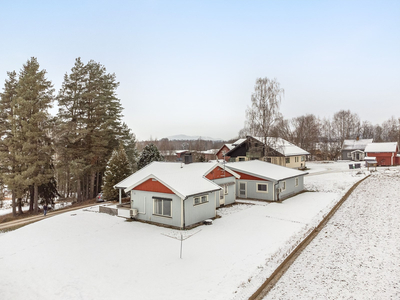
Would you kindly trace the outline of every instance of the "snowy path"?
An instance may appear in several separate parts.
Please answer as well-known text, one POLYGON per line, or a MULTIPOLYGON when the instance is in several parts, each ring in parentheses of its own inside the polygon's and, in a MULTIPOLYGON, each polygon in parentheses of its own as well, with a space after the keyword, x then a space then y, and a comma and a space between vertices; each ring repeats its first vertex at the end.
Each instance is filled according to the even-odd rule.
POLYGON ((397 169, 374 174, 360 185, 332 218, 328 224, 303 252, 264 299, 400 299, 400 173, 397 169))

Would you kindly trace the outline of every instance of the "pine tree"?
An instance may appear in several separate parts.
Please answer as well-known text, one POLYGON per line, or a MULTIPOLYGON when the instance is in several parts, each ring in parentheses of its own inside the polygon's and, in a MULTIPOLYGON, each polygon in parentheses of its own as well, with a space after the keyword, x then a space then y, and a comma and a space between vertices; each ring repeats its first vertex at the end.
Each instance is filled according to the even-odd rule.
POLYGON ((103 173, 113 149, 118 148, 118 141, 122 134, 121 120, 122 116, 122 108, 119 100, 116 96, 116 89, 119 84, 115 79, 115 74, 107 73, 105 67, 91 60, 85 66, 78 57, 70 74, 64 76, 64 83, 58 95, 59 107, 59 129, 57 135, 57 148, 61 158, 57 165, 58 177, 70 188, 74 189, 78 201, 94 197, 100 191, 103 173), (76 186, 72 187, 71 181, 76 182, 76 186))
POLYGON ((145 146, 138 160, 137 166, 139 170, 154 161, 164 161, 164 158, 160 153, 158 149, 155 145, 151 143, 145 146))
POLYGON ((16 156, 22 145, 16 142, 16 135, 18 128, 18 118, 14 115, 17 95, 17 87, 18 83, 16 71, 6 73, 9 78, 5 81, 5 85, 3 89, 4 92, 0 94, 0 162, 1 160, 0 169, 0 176, 2 184, 6 185, 12 192, 12 201, 13 215, 16 216, 16 204, 15 200, 17 195, 21 197, 24 191, 15 179, 21 171, 16 161, 16 156))
MULTIPOLYGON (((114 150, 108 162, 104 176, 103 195, 104 199, 108 201, 109 200, 114 200, 118 199, 119 195, 119 191, 113 188, 114 185, 131 175, 132 171, 130 167, 130 163, 128 159, 127 155, 122 144, 120 144, 117 150, 114 150)), ((125 193, 123 193, 122 197, 126 197, 125 193)))
POLYGON ((19 178, 21 186, 31 187, 31 200, 30 209, 37 213, 38 211, 39 186, 48 184, 54 176, 53 168, 51 168, 53 151, 50 135, 50 116, 48 111, 52 104, 54 91, 51 82, 45 78, 46 70, 39 70, 39 64, 36 58, 32 57, 23 67, 20 72, 17 88, 17 93, 15 113, 20 123, 18 139, 22 146, 21 152, 17 154, 16 158, 17 164, 22 165, 23 169, 19 178))

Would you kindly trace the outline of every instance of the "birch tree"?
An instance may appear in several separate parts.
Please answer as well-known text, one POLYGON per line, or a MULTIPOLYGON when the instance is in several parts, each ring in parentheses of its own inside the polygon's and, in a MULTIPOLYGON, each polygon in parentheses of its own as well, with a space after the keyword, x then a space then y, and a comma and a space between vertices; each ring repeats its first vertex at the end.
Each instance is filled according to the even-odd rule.
POLYGON ((264 78, 258 78, 254 88, 254 92, 251 96, 251 106, 246 109, 246 120, 245 125, 246 131, 251 133, 254 136, 261 137, 264 143, 264 156, 266 156, 269 148, 269 143, 268 139, 276 122, 282 117, 279 110, 281 101, 284 91, 280 86, 279 82, 275 79, 272 80, 266 77, 264 78))

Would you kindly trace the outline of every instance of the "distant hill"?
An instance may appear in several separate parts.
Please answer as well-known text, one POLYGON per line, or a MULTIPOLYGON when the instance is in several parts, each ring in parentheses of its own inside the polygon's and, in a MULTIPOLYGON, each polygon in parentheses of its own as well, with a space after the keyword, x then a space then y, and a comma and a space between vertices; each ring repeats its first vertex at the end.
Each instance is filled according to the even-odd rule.
POLYGON ((219 141, 223 141, 223 139, 217 138, 208 137, 204 136, 189 136, 181 134, 179 135, 175 135, 166 137, 167 139, 172 140, 197 140, 201 138, 203 140, 219 141))

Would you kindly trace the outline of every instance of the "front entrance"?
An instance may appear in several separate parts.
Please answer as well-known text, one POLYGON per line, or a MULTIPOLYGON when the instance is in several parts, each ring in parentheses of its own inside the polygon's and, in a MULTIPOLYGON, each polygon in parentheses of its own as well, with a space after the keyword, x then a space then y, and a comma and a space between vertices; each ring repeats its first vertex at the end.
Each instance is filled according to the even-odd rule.
POLYGON ((240 182, 239 185, 239 198, 246 198, 247 196, 246 187, 246 183, 244 182, 240 182))
POLYGON ((222 189, 221 191, 220 189, 220 193, 219 202, 220 206, 223 205, 225 205, 225 198, 224 189, 222 189))

